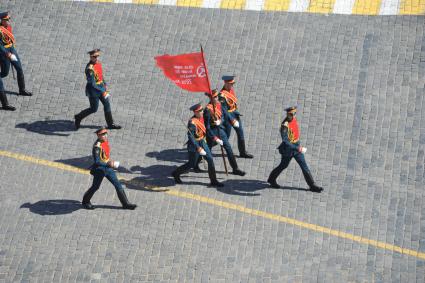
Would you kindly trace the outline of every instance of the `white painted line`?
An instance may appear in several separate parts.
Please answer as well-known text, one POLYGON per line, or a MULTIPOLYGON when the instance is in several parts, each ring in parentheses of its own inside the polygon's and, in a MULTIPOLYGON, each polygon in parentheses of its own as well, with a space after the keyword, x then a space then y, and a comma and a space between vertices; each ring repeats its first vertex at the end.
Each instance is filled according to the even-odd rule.
POLYGON ((399 8, 399 4, 400 0, 383 0, 381 4, 379 15, 398 15, 399 8))
POLYGON ((176 6, 177 4, 177 0, 159 0, 159 3, 157 4, 161 5, 165 5, 176 6))
POLYGON ((352 14, 352 10, 355 2, 355 0, 336 0, 336 1, 333 8, 333 13, 336 14, 352 14))
POLYGON ((288 11, 291 12, 304 12, 308 9, 310 0, 292 0, 289 7, 288 11))
POLYGON ((247 0, 246 3, 245 9, 248 10, 252 10, 259 11, 263 10, 264 4, 264 0, 247 0))
POLYGON ((220 6, 221 0, 204 0, 202 6, 204 8, 220 8, 220 6))

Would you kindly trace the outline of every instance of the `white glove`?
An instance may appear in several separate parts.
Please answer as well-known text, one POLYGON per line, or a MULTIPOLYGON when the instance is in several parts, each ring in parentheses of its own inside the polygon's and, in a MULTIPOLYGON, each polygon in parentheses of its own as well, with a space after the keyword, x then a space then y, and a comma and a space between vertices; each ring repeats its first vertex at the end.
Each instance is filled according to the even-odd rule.
POLYGON ((11 53, 10 60, 13 61, 18 61, 18 59, 17 59, 16 55, 12 54, 11 53))
POLYGON ((220 143, 220 146, 223 146, 224 143, 223 142, 221 139, 217 139, 216 141, 219 145, 220 143))
POLYGON ((233 125, 234 127, 239 128, 239 122, 237 121, 235 121, 233 125))
POLYGON ((214 123, 217 127, 218 126, 221 124, 221 120, 215 120, 214 123))
POLYGON ((103 95, 104 98, 107 99, 108 99, 110 95, 109 92, 105 92, 103 95))
POLYGON ((206 156, 206 151, 203 149, 202 148, 199 152, 200 155, 202 156, 206 156))
POLYGON ((118 169, 118 168, 120 164, 120 162, 118 161, 114 161, 113 166, 113 168, 118 169))
POLYGON ((306 153, 307 149, 306 147, 301 147, 301 153, 305 154, 306 153))

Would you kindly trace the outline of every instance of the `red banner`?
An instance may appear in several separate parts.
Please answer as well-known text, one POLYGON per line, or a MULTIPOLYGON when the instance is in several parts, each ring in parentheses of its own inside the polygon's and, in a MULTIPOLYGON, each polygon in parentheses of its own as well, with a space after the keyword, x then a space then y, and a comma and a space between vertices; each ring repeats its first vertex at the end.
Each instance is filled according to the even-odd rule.
POLYGON ((156 65, 163 71, 164 75, 176 84, 180 88, 193 92, 209 92, 209 86, 206 69, 203 62, 202 53, 190 53, 188 54, 182 54, 173 56, 169 55, 164 55, 155 57, 156 65))

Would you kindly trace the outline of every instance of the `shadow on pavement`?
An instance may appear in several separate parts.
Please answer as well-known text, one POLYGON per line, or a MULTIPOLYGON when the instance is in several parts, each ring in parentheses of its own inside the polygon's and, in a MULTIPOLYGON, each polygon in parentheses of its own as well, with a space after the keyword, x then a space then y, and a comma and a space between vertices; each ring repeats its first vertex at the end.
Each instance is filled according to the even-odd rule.
MULTIPOLYGON (((230 179, 223 182, 224 186, 223 188, 217 188, 217 190, 223 193, 234 195, 245 196, 259 196, 260 194, 255 192, 269 187, 268 183, 263 181, 256 180, 238 179, 234 180, 230 179)), ((230 178, 233 175, 229 175, 230 178)))
POLYGON ((155 151, 146 153, 146 156, 151 158, 155 158, 156 160, 163 161, 168 161, 173 162, 184 163, 188 161, 188 154, 187 149, 167 149, 165 150, 159 151, 155 151))
POLYGON ((93 158, 90 154, 89 156, 73 158, 69 159, 63 159, 55 160, 55 162, 61 163, 75 167, 82 169, 84 169, 89 170, 91 165, 93 164, 93 158))
POLYGON ((32 204, 28 202, 23 204, 22 204, 20 208, 27 208, 33 213, 41 215, 56 215, 69 214, 73 212, 82 208, 80 201, 63 199, 57 199, 55 200, 43 200, 36 202, 32 204))
MULTIPOLYGON (((46 120, 42 121, 37 121, 30 123, 21 123, 16 125, 15 128, 22 128, 28 131, 44 135, 68 136, 71 134, 67 132, 74 132, 75 128, 74 121, 68 120, 46 120)), ((95 129, 100 128, 97 126, 90 125, 88 126, 83 126, 83 125, 79 128, 86 128, 95 129)))
POLYGON ((277 190, 292 190, 305 191, 310 192, 310 190, 306 188, 293 187, 283 186, 277 190))
MULTIPOLYGON (((57 199, 55 200, 43 200, 36 202, 32 204, 28 202, 23 204, 22 204, 20 208, 27 208, 33 213, 41 215, 60 215, 69 214, 80 209, 83 209, 80 201, 64 199, 57 199)), ((92 205, 96 208, 111 209, 122 209, 122 206, 98 205, 92 205)))
POLYGON ((167 191, 167 189, 155 189, 157 188, 161 188, 173 186, 175 185, 174 180, 171 175, 172 171, 177 167, 175 166, 163 165, 153 165, 148 167, 134 166, 129 169, 133 172, 137 172, 141 174, 141 177, 136 177, 130 180, 125 180, 121 179, 120 181, 129 189, 149 191, 159 192, 163 191, 167 191))
MULTIPOLYGON (((217 188, 217 190, 223 193, 234 195, 245 196, 256 196, 260 195, 257 191, 269 188, 272 189, 268 183, 264 181, 256 180, 243 180, 239 179, 237 180, 228 180, 223 182, 225 186, 222 188, 217 188)), ((294 187, 283 186, 278 189, 273 190, 287 190, 310 191, 309 189, 294 187)))

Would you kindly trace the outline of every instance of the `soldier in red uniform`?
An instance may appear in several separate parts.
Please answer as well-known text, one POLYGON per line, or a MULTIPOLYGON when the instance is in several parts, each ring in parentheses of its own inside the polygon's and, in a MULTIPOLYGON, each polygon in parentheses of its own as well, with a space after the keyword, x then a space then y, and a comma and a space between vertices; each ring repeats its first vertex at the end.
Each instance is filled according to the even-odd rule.
POLYGON ((86 88, 86 95, 89 97, 90 107, 82 111, 74 116, 75 120, 75 126, 77 130, 80 128, 81 121, 86 117, 93 113, 97 112, 99 104, 99 100, 103 104, 104 108, 104 113, 107 124, 109 129, 121 129, 121 126, 115 124, 112 116, 110 102, 110 95, 107 89, 107 85, 104 80, 103 75, 102 66, 98 58, 100 54, 100 49, 95 49, 87 53, 90 55, 90 60, 86 67, 85 72, 87 81, 86 88))
POLYGON ((247 152, 246 147, 242 122, 239 111, 237 103, 238 103, 238 99, 234 90, 233 86, 235 83, 235 76, 223 76, 224 85, 220 93, 220 100, 222 103, 227 105, 227 110, 229 119, 225 123, 225 131, 229 140, 232 128, 236 131, 238 144, 239 153, 241 158, 253 158, 253 155, 247 152))
POLYGON ((281 162, 270 174, 269 178, 267 180, 271 187, 276 188, 280 188, 276 181, 277 178, 283 170, 287 168, 292 158, 296 160, 302 171, 305 179, 311 191, 316 192, 320 192, 324 189, 316 185, 306 162, 304 156, 307 149, 300 145, 300 132, 296 117, 297 107, 290 107, 286 109, 287 115, 281 125, 280 131, 282 139, 282 143, 278 148, 281 155, 281 162))
POLYGON ((94 207, 90 201, 95 192, 98 190, 101 184, 104 177, 106 177, 114 186, 119 199, 124 209, 133 210, 138 206, 129 202, 122 186, 116 175, 115 170, 120 164, 110 159, 110 148, 107 136, 108 131, 104 128, 102 128, 96 131, 97 137, 98 137, 93 147, 92 153, 94 161, 90 172, 94 177, 92 186, 89 189, 84 195, 82 202, 83 207, 86 209, 94 209, 94 207))
POLYGON ((177 168, 172 174, 174 178, 176 183, 181 184, 182 182, 180 178, 180 175, 186 172, 195 167, 197 161, 200 156, 204 157, 207 161, 208 165, 208 172, 210 180, 210 185, 216 187, 223 187, 223 184, 218 181, 216 177, 216 172, 212 155, 206 141, 206 136, 207 132, 206 127, 204 123, 203 110, 204 110, 201 104, 196 104, 189 109, 192 110, 194 114, 192 118, 188 121, 188 134, 188 141, 187 146, 189 159, 188 162, 177 168))
POLYGON ((9 74, 10 66, 11 64, 15 69, 17 73, 17 78, 19 90, 19 95, 27 96, 31 96, 33 94, 25 89, 25 81, 21 61, 15 48, 15 38, 12 31, 12 27, 9 22, 11 17, 10 18, 9 12, 0 13, 1 24, 0 25, 0 57, 1 71, 0 75, 2 79, 9 74))
POLYGON ((230 165, 233 169, 232 173, 235 175, 243 176, 247 173, 239 169, 238 165, 231 146, 226 134, 224 130, 224 126, 225 122, 229 119, 226 104, 219 101, 218 92, 214 89, 211 93, 211 96, 207 93, 204 94, 210 96, 210 101, 207 105, 205 110, 204 115, 205 124, 207 132, 207 143, 210 150, 214 145, 218 144, 223 147, 227 154, 230 165))

